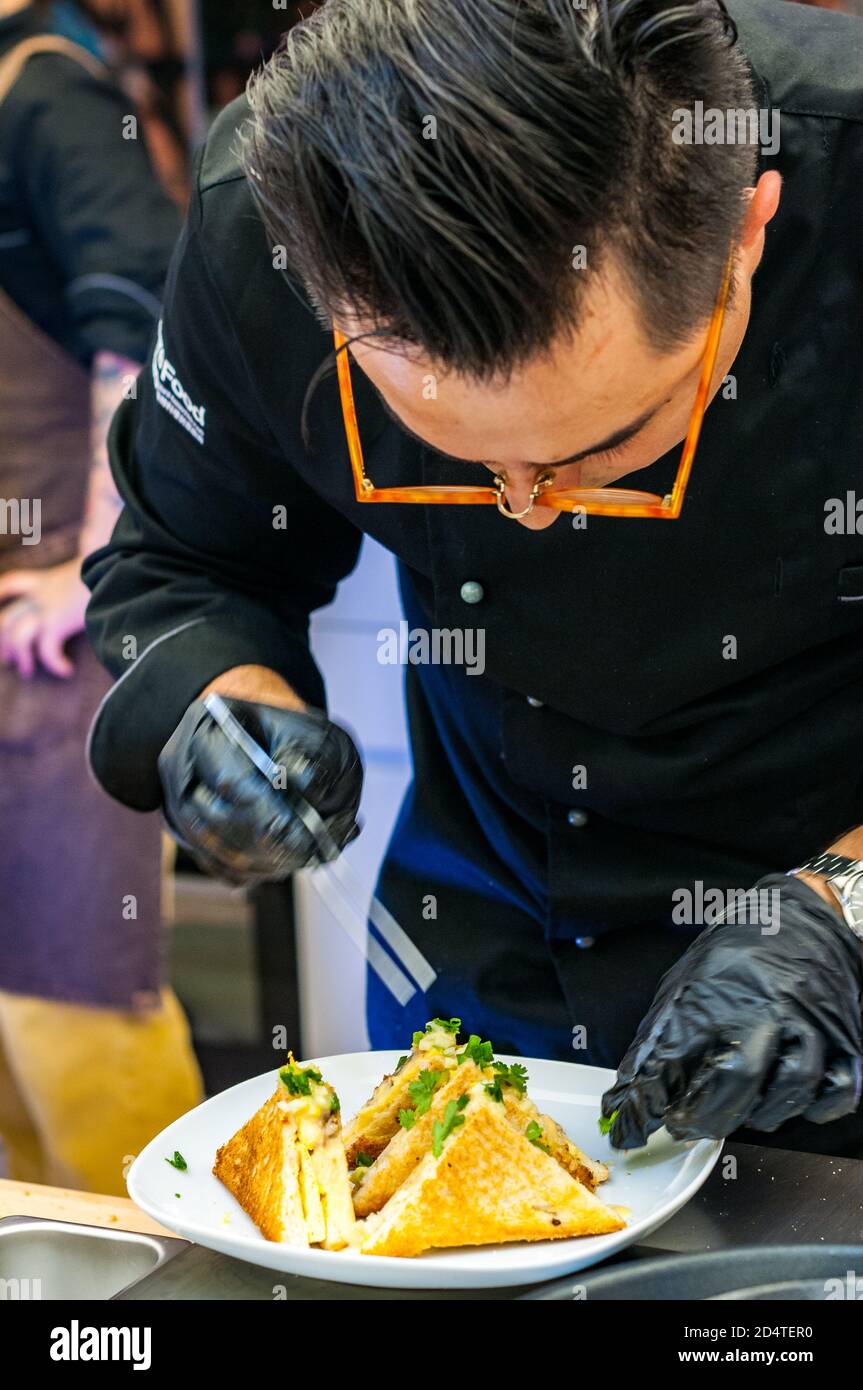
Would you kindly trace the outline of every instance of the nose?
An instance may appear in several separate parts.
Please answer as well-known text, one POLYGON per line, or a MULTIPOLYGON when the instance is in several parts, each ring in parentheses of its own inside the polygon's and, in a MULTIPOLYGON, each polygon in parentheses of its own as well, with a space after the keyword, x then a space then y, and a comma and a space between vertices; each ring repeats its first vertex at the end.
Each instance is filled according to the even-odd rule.
POLYGON ((514 477, 507 473, 502 473, 498 475, 504 481, 504 490, 510 510, 514 513, 525 511, 530 505, 534 493, 535 481, 534 475, 524 475, 518 474, 514 477))
POLYGON ((552 509, 536 507, 537 498, 553 483, 554 473, 549 469, 537 475, 534 471, 519 471, 513 474, 500 469, 494 477, 500 494, 499 509, 509 518, 518 521, 530 529, 543 529, 556 519, 556 512, 552 509))

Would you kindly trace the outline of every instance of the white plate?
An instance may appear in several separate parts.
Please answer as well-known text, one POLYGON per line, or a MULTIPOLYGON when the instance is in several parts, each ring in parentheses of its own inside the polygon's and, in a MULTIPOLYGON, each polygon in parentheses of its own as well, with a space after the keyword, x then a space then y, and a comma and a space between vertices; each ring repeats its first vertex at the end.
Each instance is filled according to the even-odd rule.
MULTIPOLYGON (((603 1236, 432 1252, 412 1259, 293 1248, 267 1241, 211 1171, 217 1148, 228 1140, 275 1090, 277 1071, 250 1079, 209 1100, 171 1124, 141 1152, 128 1173, 128 1191, 138 1206, 167 1228, 203 1246, 280 1272, 360 1285, 395 1288, 474 1288, 527 1284, 555 1278, 590 1266, 646 1236, 680 1209, 703 1184, 720 1155, 721 1143, 706 1140, 676 1144, 662 1129, 644 1149, 625 1154, 615 1152, 597 1128, 601 1096, 616 1076, 609 1070, 547 1060, 501 1057, 504 1062, 520 1062, 528 1066, 530 1095, 541 1109, 556 1118, 585 1153, 610 1163, 611 1179, 598 1190, 605 1202, 630 1208, 626 1229, 603 1236), (188 1170, 180 1173, 165 1161, 177 1149, 186 1159, 188 1170)), ((398 1051, 350 1054, 313 1061, 340 1096, 343 1117, 352 1116, 384 1075, 395 1069, 398 1051)))

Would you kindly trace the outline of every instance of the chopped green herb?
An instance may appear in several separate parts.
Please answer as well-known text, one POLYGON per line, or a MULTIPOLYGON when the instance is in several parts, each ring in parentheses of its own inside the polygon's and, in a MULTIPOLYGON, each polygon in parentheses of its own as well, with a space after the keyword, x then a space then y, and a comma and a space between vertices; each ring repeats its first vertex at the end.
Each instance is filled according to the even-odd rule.
POLYGON ((528 1077, 527 1069, 521 1064, 508 1065, 497 1061, 492 1064, 502 1083, 510 1086, 517 1091, 520 1095, 524 1095, 527 1087, 528 1077))
POLYGON ((401 1109, 399 1112, 399 1124, 406 1130, 410 1130, 416 1122, 417 1116, 417 1112, 412 1109, 401 1109))
POLYGON ((291 1095, 310 1095, 312 1082, 321 1083, 322 1079, 321 1074, 313 1068, 301 1068, 292 1060, 288 1065, 280 1070, 279 1075, 281 1081, 291 1095))
POLYGON ((468 1104, 470 1099, 469 1095, 466 1093, 460 1097, 456 1103, 459 1111, 463 1110, 468 1104))
POLYGON ((402 1055, 398 1060, 396 1065, 394 1074, 398 1074, 408 1059, 406 1055, 402 1055))
POLYGON ((338 1095, 334 1092, 333 1092, 330 1105, 330 1112, 331 1114, 340 1112, 340 1101, 338 1095))
POLYGON ((600 1116, 598 1122, 598 1126, 601 1134, 605 1135, 609 1134, 620 1111, 616 1109, 609 1117, 600 1116))
POLYGON ((551 1151, 549 1147, 544 1141, 544 1133, 541 1127, 537 1121, 531 1120, 525 1131, 525 1136, 531 1143, 549 1155, 551 1151))
POLYGON ((371 1167, 375 1159, 363 1152, 359 1152, 356 1156, 355 1165, 357 1167, 371 1167))
POLYGON ((423 1031, 417 1031, 413 1033, 412 1043, 414 1050, 418 1047, 420 1042, 434 1031, 444 1031, 456 1037, 461 1027, 461 1020, 457 1018, 448 1019, 436 1018, 429 1021, 423 1031))
POLYGON ((172 1157, 164 1159, 166 1162, 179 1171, 187 1171, 188 1166, 186 1161, 179 1151, 175 1151, 172 1157))
POLYGON ((469 1060, 474 1061, 481 1069, 490 1065, 494 1062, 493 1050, 491 1042, 481 1040, 478 1035, 471 1034, 466 1045, 461 1052, 457 1054, 458 1065, 460 1065, 469 1060))
POLYGON ((493 1082, 485 1085, 485 1090, 493 1100, 499 1103, 504 1103, 503 1086, 510 1086, 520 1095, 525 1094, 528 1079, 526 1068, 520 1064, 507 1065, 497 1061, 492 1064, 496 1075, 493 1082))
POLYGON ((442 1151, 443 1144, 456 1128, 464 1124, 464 1117, 459 1112, 457 1101, 449 1101, 446 1107, 442 1121, 437 1120, 433 1123, 432 1136, 432 1151, 435 1158, 439 1157, 442 1151))
POLYGON ((175 1198, 177 1198, 179 1199, 181 1195, 180 1193, 175 1193, 175 1198))
POLYGON ((436 1070, 424 1069, 414 1082, 410 1083, 408 1087, 409 1094, 414 1101, 417 1115, 423 1115, 429 1110, 435 1090, 439 1087, 441 1083, 449 1078, 448 1069, 436 1070))

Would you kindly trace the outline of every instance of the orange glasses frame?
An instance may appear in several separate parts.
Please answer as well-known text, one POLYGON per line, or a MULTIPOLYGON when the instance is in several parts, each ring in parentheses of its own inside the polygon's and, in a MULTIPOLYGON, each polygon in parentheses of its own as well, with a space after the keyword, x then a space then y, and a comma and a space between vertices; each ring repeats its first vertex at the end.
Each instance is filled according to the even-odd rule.
POLYGON ((676 519, 680 516, 708 400, 730 289, 733 260, 729 255, 707 336, 700 379, 676 477, 671 493, 663 497, 653 493, 611 487, 543 491, 553 479, 547 474, 540 475, 528 506, 523 513, 511 513, 506 502, 504 479, 498 474, 494 486, 447 485, 377 488, 366 474, 357 418, 346 338, 338 329, 334 332, 341 403, 357 501, 364 503, 479 505, 495 504, 503 515, 511 518, 527 514, 534 505, 551 507, 557 510, 607 516, 676 519))

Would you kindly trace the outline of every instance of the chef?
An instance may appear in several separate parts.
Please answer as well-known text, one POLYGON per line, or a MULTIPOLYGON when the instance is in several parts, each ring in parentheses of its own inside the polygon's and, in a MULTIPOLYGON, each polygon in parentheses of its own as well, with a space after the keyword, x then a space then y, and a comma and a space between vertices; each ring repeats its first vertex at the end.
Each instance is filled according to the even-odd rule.
POLYGON ((208 869, 238 884, 285 877, 317 855, 290 793, 302 793, 341 846, 353 836, 362 775, 354 743, 327 718, 306 624, 355 564, 363 531, 396 554, 410 631, 483 633, 483 672, 439 660, 406 667, 414 775, 381 873, 380 896, 437 971, 434 987, 402 1009, 371 976, 366 1015, 373 1047, 396 1047, 432 1014, 457 1015, 503 1050, 619 1068, 604 1105, 615 1145, 637 1146, 664 1121, 677 1137, 726 1134, 745 1124, 804 1147, 860 1153, 863 812, 863 542, 856 498, 863 440, 859 191, 863 162, 863 33, 855 21, 769 0, 724 5, 501 0, 489 8, 441 0, 393 9, 385 0, 329 0, 217 122, 200 160, 193 207, 170 274, 164 317, 137 402, 122 405, 113 429, 113 470, 126 505, 111 542, 87 564, 90 634, 117 680, 91 730, 92 765, 106 789, 131 807, 156 808, 208 869), (218 691, 283 774, 272 786, 212 719, 201 697, 218 691))
POLYGON ((83 635, 87 591, 80 578, 81 558, 109 538, 119 505, 107 462, 107 428, 119 400, 132 393, 152 330, 176 228, 176 211, 158 184, 122 95, 90 52, 48 32, 40 15, 26 0, 0 0, 0 1131, 9 1177, 113 1193, 125 1192, 124 1164, 158 1131, 201 1098, 201 1081, 182 1009, 163 983, 159 823, 114 805, 89 776, 84 751, 87 730, 109 681, 83 635))

